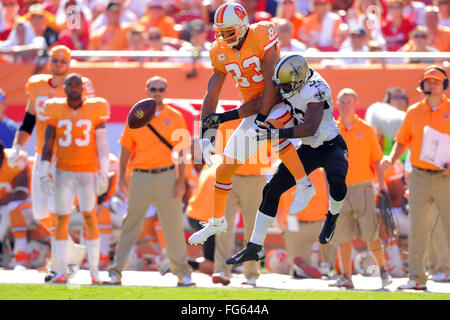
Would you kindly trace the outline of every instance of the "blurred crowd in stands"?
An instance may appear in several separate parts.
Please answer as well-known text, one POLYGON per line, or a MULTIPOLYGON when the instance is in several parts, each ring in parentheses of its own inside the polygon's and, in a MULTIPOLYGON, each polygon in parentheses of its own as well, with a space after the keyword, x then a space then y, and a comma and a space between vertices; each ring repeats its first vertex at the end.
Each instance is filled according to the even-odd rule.
MULTIPOLYGON (((47 49, 58 44, 63 44, 74 50, 146 50, 161 51, 188 50, 207 51, 214 38, 213 23, 215 10, 225 1, 219 0, 11 0, 0 0, 0 55, 2 60, 34 62, 46 54, 47 49)), ((273 21, 278 28, 281 52, 293 51, 300 52, 308 50, 353 52, 388 51, 423 52, 450 52, 450 0, 249 0, 239 0, 249 14, 250 23, 261 21, 273 21)), ((358 59, 345 59, 345 63, 356 64, 371 61, 358 59)), ((160 61, 168 58, 156 57, 144 61, 160 61)))

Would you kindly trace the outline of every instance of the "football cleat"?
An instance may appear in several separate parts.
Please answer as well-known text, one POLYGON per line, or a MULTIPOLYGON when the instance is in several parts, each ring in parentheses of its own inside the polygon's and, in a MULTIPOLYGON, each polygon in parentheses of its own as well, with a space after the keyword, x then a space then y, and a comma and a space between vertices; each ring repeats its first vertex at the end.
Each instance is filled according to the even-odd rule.
POLYGON ((56 275, 55 276, 51 281, 51 283, 56 284, 66 284, 67 282, 67 278, 65 274, 61 273, 60 273, 56 275))
POLYGON ((246 261, 259 261, 264 259, 265 258, 265 254, 264 250, 261 245, 258 245, 251 242, 249 242, 246 248, 245 248, 230 258, 226 260, 226 264, 241 264, 246 261))
POLYGON ((387 270, 383 269, 380 269, 380 276, 382 283, 382 288, 384 288, 388 286, 393 282, 392 278, 387 270))
POLYGON ((91 281, 92 285, 103 284, 103 282, 102 282, 98 273, 91 273, 91 281))
POLYGON ((399 286, 398 289, 399 290, 420 290, 424 291, 428 289, 427 288, 426 285, 420 284, 419 284, 414 280, 410 279, 407 283, 399 286))
POLYGON ((347 277, 348 276, 342 275, 335 283, 331 284, 329 284, 329 287, 333 287, 350 289, 354 289, 354 286, 352 280, 347 277))
POLYGON ((13 260, 9 263, 9 267, 12 267, 21 266, 25 268, 27 268, 30 266, 31 256, 31 255, 24 251, 18 251, 15 256, 13 260))
POLYGON ((220 273, 214 273, 212 276, 212 282, 215 284, 221 284, 225 286, 229 285, 230 284, 230 280, 229 277, 225 276, 226 275, 222 272, 218 272, 220 273))
POLYGON ((121 280, 116 276, 113 274, 108 275, 110 276, 110 280, 104 281, 103 280, 102 284, 107 285, 121 285, 121 280))
POLYGON ((309 202, 314 195, 316 194, 316 190, 314 184, 308 179, 306 183, 298 184, 297 183, 297 188, 296 195, 291 205, 289 210, 289 214, 294 215, 304 210, 308 206, 309 202))
POLYGON ((204 226, 202 229, 192 234, 188 240, 189 244, 193 245, 197 245, 202 244, 211 236, 217 234, 225 232, 227 229, 227 223, 225 217, 220 218, 210 218, 207 223, 201 221, 200 224, 204 226))
POLYGON ((190 276, 184 276, 177 284, 178 287, 185 287, 194 286, 197 285, 193 282, 192 281, 190 276))
POLYGON ((319 235, 319 241, 321 244, 325 244, 329 243, 332 239, 334 234, 337 220, 339 216, 339 214, 334 215, 329 212, 326 214, 326 218, 322 226, 322 228, 319 235))
POLYGON ((44 279, 45 283, 51 282, 51 280, 58 274, 54 271, 51 271, 51 270, 47 272, 44 279))
POLYGON ((256 278, 252 277, 246 277, 246 281, 245 279, 242 283, 242 285, 244 285, 256 286, 256 278))

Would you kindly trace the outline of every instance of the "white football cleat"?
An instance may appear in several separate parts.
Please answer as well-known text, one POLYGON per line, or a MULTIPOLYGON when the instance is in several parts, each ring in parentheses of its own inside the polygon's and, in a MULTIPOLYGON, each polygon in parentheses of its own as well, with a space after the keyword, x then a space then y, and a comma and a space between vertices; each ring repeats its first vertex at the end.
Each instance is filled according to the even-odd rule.
POLYGON ((294 215, 302 211, 307 207, 309 202, 314 195, 316 194, 316 190, 314 184, 308 179, 306 183, 297 183, 297 189, 295 198, 292 203, 289 210, 289 214, 294 215))
POLYGON ((227 229, 227 223, 225 217, 219 218, 210 218, 207 223, 203 222, 199 223, 204 226, 202 229, 192 234, 188 240, 189 244, 194 245, 203 244, 210 236, 221 233, 225 232, 227 229))

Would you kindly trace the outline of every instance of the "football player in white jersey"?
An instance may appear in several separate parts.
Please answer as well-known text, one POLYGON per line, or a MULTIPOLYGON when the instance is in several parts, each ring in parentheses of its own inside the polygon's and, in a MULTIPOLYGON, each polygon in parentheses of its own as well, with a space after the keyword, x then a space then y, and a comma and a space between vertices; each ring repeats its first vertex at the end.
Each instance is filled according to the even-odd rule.
MULTIPOLYGON (((309 67, 305 59, 300 55, 293 54, 285 56, 276 63, 272 80, 276 90, 283 100, 282 104, 286 104, 295 119, 295 125, 289 128, 277 129, 267 123, 257 129, 256 140, 269 140, 301 138, 302 142, 297 151, 307 174, 320 167, 324 168, 330 189, 330 197, 329 210, 319 235, 319 242, 323 244, 329 243, 333 236, 338 216, 347 192, 347 187, 345 182, 348 166, 348 156, 347 147, 333 116, 331 88, 319 73, 309 67)), ((227 260, 227 264, 239 264, 249 260, 262 260, 265 255, 262 246, 269 227, 275 218, 280 198, 283 193, 295 185, 295 180, 285 166, 281 164, 271 179, 266 185, 263 192, 263 199, 257 214, 253 234, 246 248, 227 260)))

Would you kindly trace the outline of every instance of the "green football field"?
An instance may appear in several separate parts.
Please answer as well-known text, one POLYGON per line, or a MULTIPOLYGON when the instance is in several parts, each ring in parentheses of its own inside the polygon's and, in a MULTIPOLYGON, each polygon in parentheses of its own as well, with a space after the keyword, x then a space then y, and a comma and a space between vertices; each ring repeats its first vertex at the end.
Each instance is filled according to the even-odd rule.
POLYGON ((38 284, 34 285, 18 284, 1 284, 0 289, 0 300, 450 300, 450 294, 415 292, 362 291, 354 290, 330 291, 296 290, 241 289, 227 288, 216 289, 200 288, 172 288, 150 287, 100 286, 84 286, 38 284))

